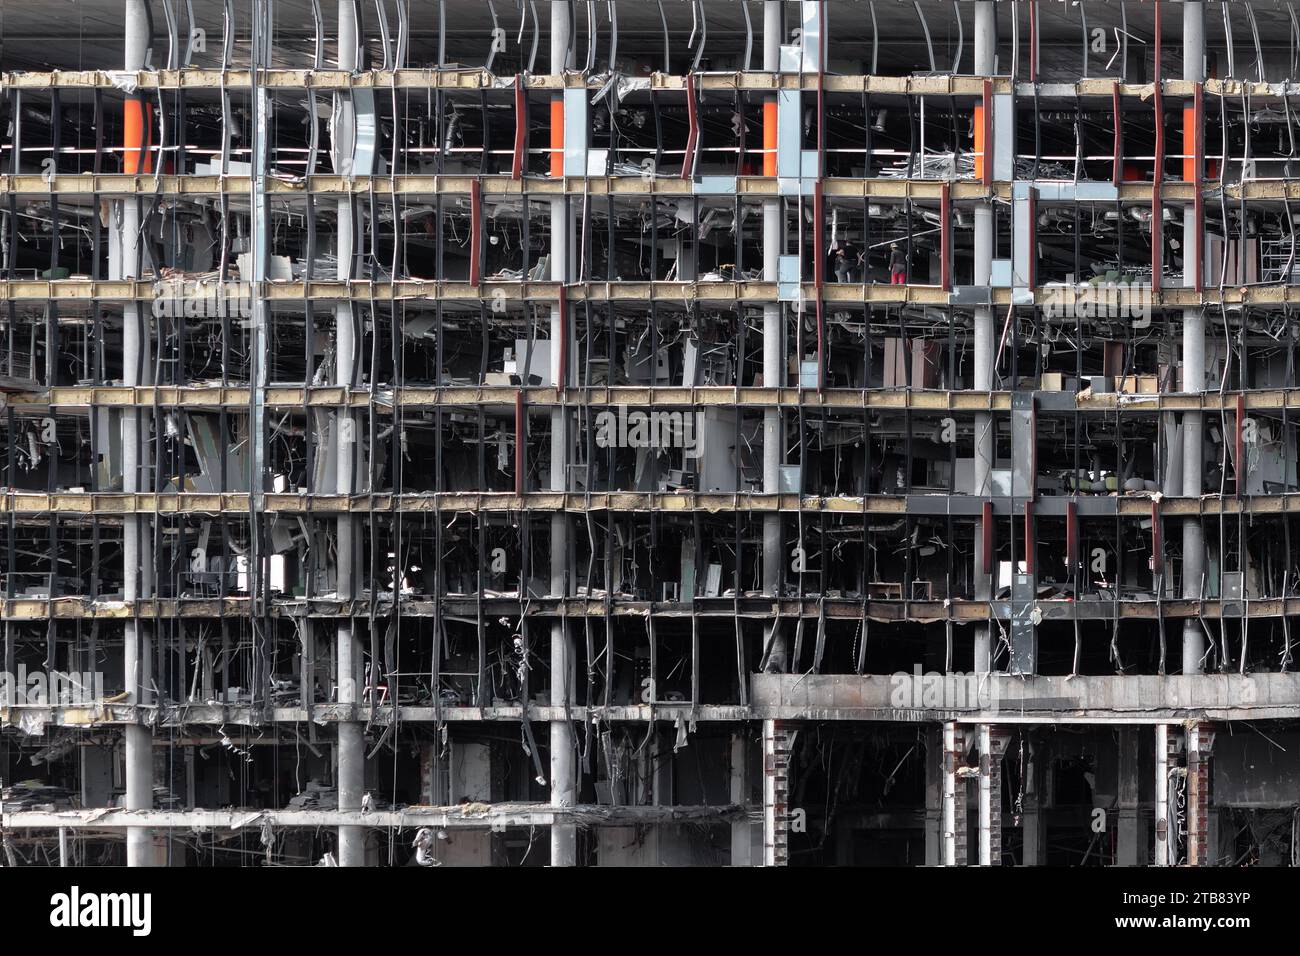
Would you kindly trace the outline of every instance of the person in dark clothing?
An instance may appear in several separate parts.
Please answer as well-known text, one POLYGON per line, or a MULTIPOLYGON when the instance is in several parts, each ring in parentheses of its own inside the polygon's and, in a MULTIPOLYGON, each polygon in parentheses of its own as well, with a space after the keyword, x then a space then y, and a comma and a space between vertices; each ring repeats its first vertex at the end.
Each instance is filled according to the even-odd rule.
POLYGON ((906 284, 907 263, 905 254, 896 242, 891 244, 891 249, 889 263, 891 285, 902 285, 906 284))
POLYGON ((831 265, 838 282, 843 283, 854 282, 855 274, 860 258, 858 251, 848 240, 839 240, 833 253, 831 265))

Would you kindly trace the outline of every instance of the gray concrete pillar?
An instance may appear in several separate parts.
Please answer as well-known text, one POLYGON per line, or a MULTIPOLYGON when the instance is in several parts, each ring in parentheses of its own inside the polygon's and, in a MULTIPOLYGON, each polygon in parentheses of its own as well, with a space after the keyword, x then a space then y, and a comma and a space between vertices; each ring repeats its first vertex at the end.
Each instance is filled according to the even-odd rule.
POLYGON ((1044 784, 1046 775, 1048 754, 1045 742, 1031 734, 1027 748, 1025 778, 1025 791, 1022 804, 1022 866, 1043 866, 1047 864, 1046 817, 1046 796, 1044 784))
POLYGON ((1120 866, 1138 866, 1145 862, 1145 842, 1142 838, 1138 808, 1140 772, 1139 759, 1139 728, 1130 726, 1119 728, 1117 780, 1117 853, 1116 864, 1120 866))
MULTIPOLYGON (((1183 392, 1198 393, 1205 391, 1205 327, 1203 310, 1188 309, 1183 311, 1183 392)), ((1204 416, 1201 411, 1190 411, 1183 414, 1182 445, 1183 496, 1199 497, 1203 490, 1204 416)), ((1200 598, 1205 567, 1205 541, 1199 516, 1187 516, 1182 523, 1182 589, 1184 598, 1200 598)), ((1184 81, 1204 81, 1204 11, 1202 2, 1183 3, 1184 81)), ((1182 647, 1182 670, 1184 674, 1202 674, 1205 651, 1205 635, 1199 619, 1189 618, 1184 621, 1182 647)), ((1185 287, 1194 284, 1196 258, 1202 256, 1201 235, 1189 202, 1184 212, 1183 249, 1185 287)), ((1203 159, 1197 162, 1198 189, 1203 173, 1203 159)))
MULTIPOLYGON (((125 771, 125 808, 132 810, 153 809, 153 762, 151 729, 135 722, 124 727, 125 771)), ((124 600, 129 603, 152 596, 152 557, 150 522, 141 514, 124 517, 123 541, 124 600)), ((150 626, 137 618, 129 618, 125 624, 124 681, 130 703, 144 706, 152 703, 152 644, 150 626)), ((134 300, 123 304, 123 382, 129 386, 152 383, 150 319, 134 300)), ((124 493, 150 490, 146 483, 151 473, 151 441, 139 408, 126 408, 122 410, 121 427, 124 493)), ((125 70, 145 70, 149 44, 148 23, 144 0, 127 0, 125 7, 125 70)), ((137 261, 140 255, 138 202, 134 196, 121 200, 119 278, 138 277, 137 261)), ((127 831, 127 866, 151 866, 157 864, 152 831, 134 826, 127 831)))

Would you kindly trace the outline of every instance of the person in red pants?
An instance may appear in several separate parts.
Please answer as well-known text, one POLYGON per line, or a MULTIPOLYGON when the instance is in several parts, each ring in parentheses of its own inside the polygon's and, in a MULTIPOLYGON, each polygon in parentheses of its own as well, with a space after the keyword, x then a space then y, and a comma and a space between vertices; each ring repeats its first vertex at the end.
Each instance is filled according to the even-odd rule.
POLYGON ((891 250, 889 264, 891 285, 906 285, 906 257, 896 242, 891 244, 891 250))

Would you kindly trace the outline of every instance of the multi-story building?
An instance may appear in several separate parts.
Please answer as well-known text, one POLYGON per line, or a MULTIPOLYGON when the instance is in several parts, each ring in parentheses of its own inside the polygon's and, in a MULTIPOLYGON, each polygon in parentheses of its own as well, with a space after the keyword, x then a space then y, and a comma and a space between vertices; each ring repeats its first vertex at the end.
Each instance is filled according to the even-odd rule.
POLYGON ((86 0, 58 5, 7 0, 0 11, 0 156, 3 653, 0 832, 9 864, 838 864, 985 865, 1289 864, 1295 860, 1300 701, 1290 624, 1300 613, 1291 513, 1297 509, 1297 259, 1297 21, 1290 5, 1199 2, 685 2, 86 0))

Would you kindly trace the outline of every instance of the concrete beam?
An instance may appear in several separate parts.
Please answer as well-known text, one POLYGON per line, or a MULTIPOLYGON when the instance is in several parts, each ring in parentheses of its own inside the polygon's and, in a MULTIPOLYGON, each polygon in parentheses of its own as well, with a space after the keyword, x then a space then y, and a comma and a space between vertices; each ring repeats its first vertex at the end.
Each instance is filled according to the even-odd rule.
POLYGON ((398 829, 426 827, 485 829, 516 826, 580 825, 585 826, 674 823, 701 820, 726 820, 743 813, 742 808, 731 806, 631 806, 579 805, 560 809, 546 804, 473 804, 450 807, 410 807, 399 810, 349 811, 326 810, 200 809, 185 811, 97 809, 49 811, 0 811, 0 825, 7 829, 66 829, 111 831, 128 828, 234 830, 259 827, 265 822, 284 828, 344 827, 398 829))
POLYGON ((913 692, 903 678, 885 676, 756 674, 751 680, 751 702, 754 713, 772 719, 913 721, 944 720, 966 723, 1095 723, 1146 724, 1190 720, 1293 719, 1300 717, 1300 673, 1263 673, 1248 675, 1013 677, 994 674, 982 680, 960 675, 930 675, 936 699, 924 697, 921 685, 913 692), (942 701, 933 707, 926 704, 929 699, 942 701))

